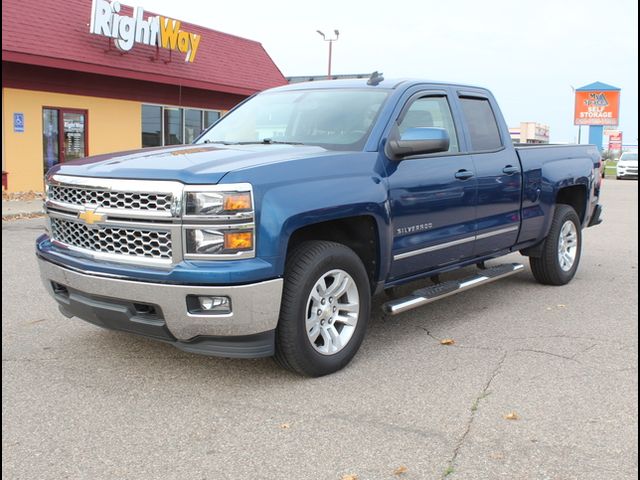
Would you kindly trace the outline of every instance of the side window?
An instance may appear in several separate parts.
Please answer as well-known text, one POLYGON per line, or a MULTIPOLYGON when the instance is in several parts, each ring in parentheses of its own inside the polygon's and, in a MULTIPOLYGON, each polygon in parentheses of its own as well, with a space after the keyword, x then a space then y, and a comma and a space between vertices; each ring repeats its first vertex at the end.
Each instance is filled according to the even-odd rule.
POLYGON ((456 132, 450 108, 447 100, 445 96, 431 96, 420 98, 414 101, 406 112, 404 117, 399 125, 400 134, 404 133, 407 129, 417 127, 434 127, 446 129, 450 138, 450 146, 448 152, 458 152, 459 149, 456 132))
POLYGON ((499 131, 495 116, 488 100, 480 98, 461 97, 460 101, 469 131, 471 139, 471 148, 473 151, 494 150, 503 146, 499 131))

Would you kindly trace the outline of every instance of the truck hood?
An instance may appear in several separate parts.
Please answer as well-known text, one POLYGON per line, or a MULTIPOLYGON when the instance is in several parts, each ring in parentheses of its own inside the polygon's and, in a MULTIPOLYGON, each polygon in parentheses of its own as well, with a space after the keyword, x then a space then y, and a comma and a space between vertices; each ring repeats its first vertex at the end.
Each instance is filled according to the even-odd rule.
POLYGON ((205 183, 210 184, 218 183, 228 172, 273 163, 305 158, 312 158, 334 153, 316 146, 265 144, 240 145, 199 144, 168 147, 150 148, 93 156, 56 165, 48 173, 88 177, 157 180, 176 180, 189 184, 205 183))

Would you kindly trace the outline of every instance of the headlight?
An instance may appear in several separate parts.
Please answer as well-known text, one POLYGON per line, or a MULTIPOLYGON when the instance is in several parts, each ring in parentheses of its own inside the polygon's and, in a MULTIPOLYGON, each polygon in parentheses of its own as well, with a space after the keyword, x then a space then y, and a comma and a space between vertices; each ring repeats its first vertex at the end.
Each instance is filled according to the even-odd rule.
POLYGON ((235 259, 250 258, 255 255, 255 223, 252 190, 251 184, 246 183, 206 186, 187 186, 184 193, 183 238, 183 251, 186 259, 235 259))
POLYGON ((237 230, 217 230, 214 227, 210 228, 186 228, 186 254, 203 255, 231 255, 243 252, 248 252, 252 251, 254 246, 253 229, 237 230))
POLYGON ((252 211, 252 201, 250 192, 187 192, 185 196, 185 215, 190 216, 231 215, 252 211))

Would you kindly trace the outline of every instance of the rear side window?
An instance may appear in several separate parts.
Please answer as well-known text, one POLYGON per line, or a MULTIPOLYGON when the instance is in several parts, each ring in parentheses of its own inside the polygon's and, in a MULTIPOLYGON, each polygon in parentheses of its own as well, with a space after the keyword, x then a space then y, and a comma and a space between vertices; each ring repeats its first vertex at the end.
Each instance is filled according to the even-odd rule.
POLYGON ((471 148, 473 151, 494 150, 502 147, 502 143, 497 123, 488 99, 462 97, 460 100, 471 138, 471 148))

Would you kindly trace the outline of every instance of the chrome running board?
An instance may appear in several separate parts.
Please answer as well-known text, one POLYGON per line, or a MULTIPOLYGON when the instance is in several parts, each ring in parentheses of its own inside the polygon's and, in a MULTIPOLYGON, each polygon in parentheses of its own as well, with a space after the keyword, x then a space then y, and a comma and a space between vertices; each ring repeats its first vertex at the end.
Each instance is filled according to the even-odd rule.
POLYGON ((452 280, 441 283, 414 291, 411 295, 386 302, 382 307, 385 312, 394 315, 428 304, 441 299, 494 281, 514 274, 524 269, 523 264, 514 263, 498 265, 488 268, 475 275, 459 280, 452 280))

